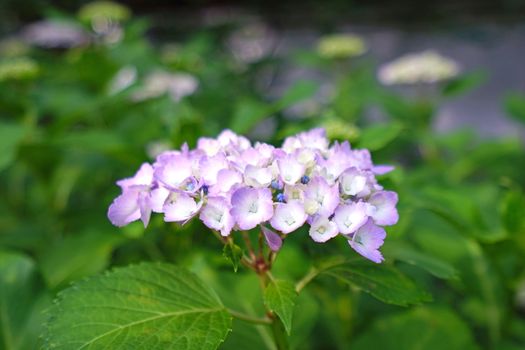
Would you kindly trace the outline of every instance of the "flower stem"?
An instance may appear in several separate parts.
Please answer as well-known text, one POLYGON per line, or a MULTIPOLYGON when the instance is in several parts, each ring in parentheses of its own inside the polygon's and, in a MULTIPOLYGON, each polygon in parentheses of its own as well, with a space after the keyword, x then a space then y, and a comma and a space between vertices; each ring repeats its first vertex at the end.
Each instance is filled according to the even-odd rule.
POLYGON ((261 318, 248 315, 231 309, 227 309, 228 312, 234 317, 238 319, 249 323, 258 324, 264 324, 268 325, 272 324, 272 320, 268 318, 261 318))
POLYGON ((303 288, 317 276, 319 272, 316 268, 312 267, 308 273, 299 281, 297 283, 295 287, 295 289, 297 293, 300 293, 303 288))

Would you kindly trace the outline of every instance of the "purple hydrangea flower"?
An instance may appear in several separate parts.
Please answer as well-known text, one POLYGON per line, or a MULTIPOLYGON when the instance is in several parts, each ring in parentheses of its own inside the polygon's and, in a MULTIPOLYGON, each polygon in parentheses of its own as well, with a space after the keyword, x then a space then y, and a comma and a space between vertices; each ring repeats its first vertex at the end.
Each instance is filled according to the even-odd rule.
POLYGON ((287 138, 280 149, 262 142, 252 145, 248 139, 229 130, 224 131, 216 138, 202 138, 198 140, 196 149, 190 149, 186 143, 180 149, 161 153, 152 165, 144 163, 134 176, 116 182, 123 192, 113 201, 108 210, 108 217, 115 226, 122 226, 141 219, 146 227, 152 213, 163 213, 165 221, 183 224, 194 217, 198 217, 210 229, 218 231, 223 236, 230 236, 234 230, 249 230, 259 226, 270 249, 276 251, 280 249, 283 237, 269 229, 269 225, 286 236, 304 225, 309 226, 309 235, 315 242, 323 243, 339 235, 346 237, 354 250, 372 261, 381 262, 382 257, 378 249, 382 244, 386 234, 381 226, 394 225, 398 220, 397 204, 398 198, 395 192, 385 191, 378 183, 374 175, 388 173, 393 168, 385 165, 375 166, 368 150, 353 150, 348 142, 330 144, 323 129, 315 129, 287 138))

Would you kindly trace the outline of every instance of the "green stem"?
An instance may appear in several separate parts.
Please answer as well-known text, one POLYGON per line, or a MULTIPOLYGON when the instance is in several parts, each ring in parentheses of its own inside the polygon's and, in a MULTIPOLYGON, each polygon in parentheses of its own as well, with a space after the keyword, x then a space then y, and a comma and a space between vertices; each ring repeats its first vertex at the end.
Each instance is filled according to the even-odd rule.
POLYGON ((267 325, 272 324, 272 320, 268 318, 260 318, 251 316, 231 309, 227 309, 228 312, 234 317, 240 320, 251 323, 258 324, 265 324, 267 325))
POLYGON ((297 283, 295 287, 295 289, 297 293, 300 293, 303 288, 317 276, 319 272, 316 268, 312 267, 308 273, 299 281, 297 283))

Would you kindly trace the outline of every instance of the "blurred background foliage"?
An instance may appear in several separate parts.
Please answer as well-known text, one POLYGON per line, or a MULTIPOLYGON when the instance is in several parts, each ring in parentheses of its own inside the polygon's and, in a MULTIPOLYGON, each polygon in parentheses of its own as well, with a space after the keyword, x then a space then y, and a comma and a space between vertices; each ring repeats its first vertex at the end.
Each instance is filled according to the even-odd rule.
MULTIPOLYGON (((155 216, 146 231, 139 222, 118 230, 106 218, 106 209, 119 191, 114 181, 132 175, 139 165, 167 148, 179 147, 185 142, 194 147, 199 136, 215 136, 226 127, 255 139, 279 144, 287 135, 314 127, 325 127, 331 140, 350 140, 354 148, 370 148, 376 164, 394 164, 397 169, 381 179, 385 187, 399 192, 400 223, 389 229, 384 249, 387 264, 394 264, 430 293, 432 302, 406 308, 383 304, 337 281, 321 279, 301 294, 295 314, 291 343, 296 349, 446 349, 524 349, 525 343, 525 150, 523 141, 515 137, 481 138, 473 127, 438 133, 432 126, 438 109, 444 101, 461 98, 485 83, 490 71, 466 71, 431 82, 404 83, 402 89, 378 82, 378 66, 361 37, 335 32, 309 47, 275 56, 278 33, 257 17, 243 12, 210 10, 200 23, 189 28, 190 17, 178 24, 165 17, 138 16, 139 11, 164 9, 168 2, 131 1, 131 9, 115 3, 58 2, 53 6, 43 1, 5 1, 0 5, 2 37, 0 44, 0 308, 0 350, 39 348, 43 311, 58 292, 74 281, 115 266, 149 260, 174 262, 189 267, 216 289, 226 305, 250 312, 263 309, 252 277, 242 271, 234 273, 220 246, 206 228, 195 221, 182 227, 165 223, 155 216), (322 81, 300 76, 282 84, 282 76, 293 66, 322 77, 322 81)), ((289 237, 275 264, 275 276, 296 280, 323 257, 353 255, 343 241, 318 246, 306 238, 306 232, 298 231, 289 237)), ((272 349, 267 330, 235 321, 234 329, 222 349, 272 349)), ((501 100, 501 117, 525 124, 525 93, 514 91, 501 100)), ((367 6, 335 0, 325 7, 324 2, 306 2, 306 9, 322 5, 321 18, 351 5, 366 18, 367 6)), ((504 15, 512 16, 524 6, 518 1, 505 1, 498 5, 476 6, 481 14, 495 6, 504 15)), ((285 9, 286 5, 270 2, 266 10, 285 9)), ((198 3, 182 3, 183 9, 206 6, 198 3)), ((444 8, 433 4, 433 14, 444 8)), ((252 8, 259 9, 260 3, 251 1, 252 8)))

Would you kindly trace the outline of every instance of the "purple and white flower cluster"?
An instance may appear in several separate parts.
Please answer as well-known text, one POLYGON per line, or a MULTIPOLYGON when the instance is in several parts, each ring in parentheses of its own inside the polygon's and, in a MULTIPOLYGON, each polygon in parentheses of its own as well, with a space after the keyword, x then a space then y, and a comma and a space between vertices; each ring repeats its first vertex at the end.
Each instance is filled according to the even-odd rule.
POLYGON ((115 226, 123 226, 140 218, 147 227, 152 212, 163 213, 165 222, 185 223, 196 215, 208 227, 219 232, 223 236, 229 236, 233 230, 250 230, 260 225, 270 248, 275 251, 280 248, 283 236, 296 230, 305 224, 309 225, 309 235, 316 242, 322 243, 339 235, 344 236, 355 251, 378 264, 384 259, 378 249, 383 244, 386 234, 382 226, 393 225, 399 220, 396 206, 398 199, 396 192, 386 191, 377 183, 375 175, 389 172, 393 168, 388 166, 373 166, 369 150, 353 150, 348 142, 336 143, 330 146, 323 129, 314 129, 286 139, 281 148, 258 142, 252 145, 248 139, 229 130, 224 131, 216 138, 200 138, 196 149, 190 150, 186 144, 180 150, 168 151, 159 155, 153 164, 144 163, 133 177, 117 181, 123 193, 115 199, 108 210, 108 217, 115 226), (267 227, 268 225, 282 234, 278 235, 267 227))

